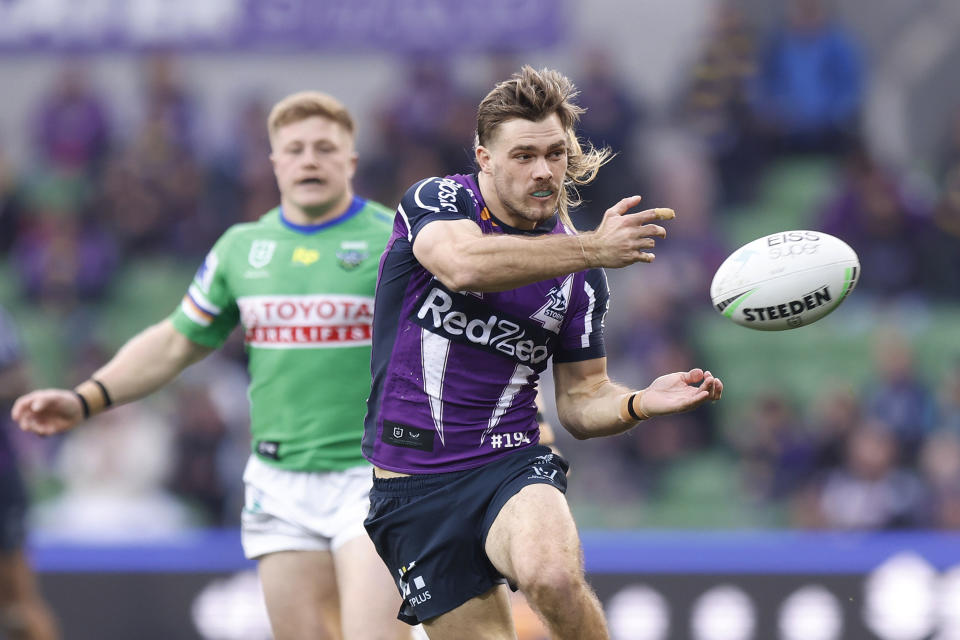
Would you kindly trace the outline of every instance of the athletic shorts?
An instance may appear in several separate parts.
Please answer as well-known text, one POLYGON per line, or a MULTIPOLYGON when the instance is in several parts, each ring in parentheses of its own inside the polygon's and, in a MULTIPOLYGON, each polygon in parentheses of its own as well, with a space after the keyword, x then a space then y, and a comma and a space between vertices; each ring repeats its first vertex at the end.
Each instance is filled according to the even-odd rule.
POLYGON ((27 506, 27 498, 22 479, 16 468, 8 467, 0 472, 0 553, 10 553, 23 547, 25 540, 25 517, 27 506))
POLYGON ((365 526, 380 556, 388 566, 404 599, 397 618, 412 625, 431 619, 455 608, 507 581, 494 567, 485 553, 485 540, 494 520, 506 502, 528 484, 548 483, 565 494, 567 462, 544 445, 533 445, 475 469, 463 471, 392 478, 374 478, 370 497, 371 507, 365 526))
POLYGON ((363 523, 369 509, 369 493, 371 485, 371 468, 365 465, 341 471, 323 472, 302 472, 280 469, 266 463, 253 454, 248 461, 243 478, 245 485, 245 502, 241 520, 242 542, 246 557, 253 559, 273 552, 288 551, 334 551, 347 541, 365 534, 363 523))

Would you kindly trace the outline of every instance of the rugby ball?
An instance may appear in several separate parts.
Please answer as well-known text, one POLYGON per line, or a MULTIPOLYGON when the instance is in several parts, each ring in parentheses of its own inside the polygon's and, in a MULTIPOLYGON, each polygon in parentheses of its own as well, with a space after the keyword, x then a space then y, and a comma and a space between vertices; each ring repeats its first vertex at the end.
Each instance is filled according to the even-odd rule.
POLYGON ((712 281, 710 293, 714 308, 725 317, 742 326, 758 330, 773 331, 792 329, 810 324, 826 316, 839 306, 855 287, 860 273, 858 257, 848 245, 838 238, 818 231, 797 230, 776 233, 756 239, 733 252, 719 267, 712 281))

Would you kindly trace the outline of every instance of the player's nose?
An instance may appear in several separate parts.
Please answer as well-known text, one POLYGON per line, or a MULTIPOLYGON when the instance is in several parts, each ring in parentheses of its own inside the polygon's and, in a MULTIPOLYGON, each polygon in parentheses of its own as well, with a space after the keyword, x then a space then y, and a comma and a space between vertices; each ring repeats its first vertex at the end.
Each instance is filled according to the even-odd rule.
POLYGON ((552 176, 549 165, 546 159, 542 157, 536 159, 532 168, 532 177, 536 180, 549 180, 552 176))

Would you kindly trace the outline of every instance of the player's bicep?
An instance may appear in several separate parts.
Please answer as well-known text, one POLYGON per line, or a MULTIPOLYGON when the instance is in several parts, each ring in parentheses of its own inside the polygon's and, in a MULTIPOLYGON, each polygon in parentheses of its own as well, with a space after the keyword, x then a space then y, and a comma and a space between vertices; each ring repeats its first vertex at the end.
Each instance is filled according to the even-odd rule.
POLYGON ((464 245, 481 240, 482 236, 481 230, 472 220, 462 219, 460 220, 435 220, 424 226, 414 240, 412 249, 415 257, 420 264, 434 275, 446 286, 457 290, 461 272, 464 268, 464 245))

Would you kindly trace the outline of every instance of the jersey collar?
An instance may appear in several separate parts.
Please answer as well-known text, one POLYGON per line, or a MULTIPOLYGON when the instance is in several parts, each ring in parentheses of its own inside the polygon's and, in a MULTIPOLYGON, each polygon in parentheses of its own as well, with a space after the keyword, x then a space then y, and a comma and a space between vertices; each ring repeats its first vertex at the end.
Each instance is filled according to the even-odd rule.
POLYGON ((354 196, 348 209, 342 214, 333 219, 316 224, 308 225, 302 225, 291 222, 285 217, 282 205, 278 207, 280 220, 283 225, 294 232, 310 235, 345 222, 355 216, 363 207, 367 201, 358 196, 354 196))

